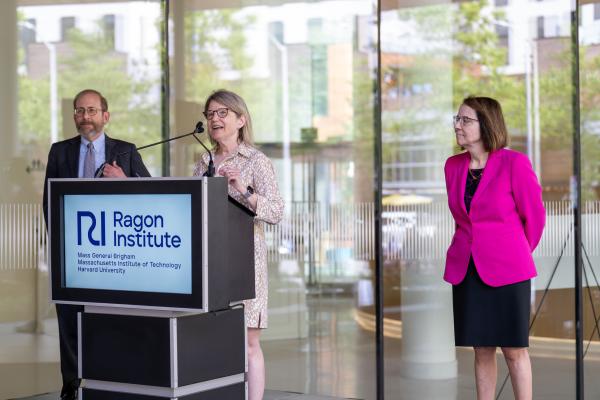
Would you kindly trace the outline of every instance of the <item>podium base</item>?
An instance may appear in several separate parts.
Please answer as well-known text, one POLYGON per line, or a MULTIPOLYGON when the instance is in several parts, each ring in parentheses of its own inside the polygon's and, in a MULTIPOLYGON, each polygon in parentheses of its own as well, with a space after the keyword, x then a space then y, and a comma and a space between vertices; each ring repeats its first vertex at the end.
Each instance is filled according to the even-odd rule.
POLYGON ((171 397, 165 397, 161 396, 119 392, 87 388, 80 389, 80 400, 113 400, 117 398, 120 400, 202 400, 245 399, 246 393, 246 382, 241 382, 229 386, 221 387, 201 392, 198 392, 187 395, 171 397))
MULTIPOLYGON (((312 395, 302 394, 295 392, 290 392, 270 390, 265 390, 263 400, 336 400, 344 400, 341 398, 326 396, 312 395)), ((52 393, 48 393, 29 397, 21 398, 18 400, 56 400, 59 396, 59 392, 52 393)), ((144 400, 148 399, 152 400, 156 398, 151 396, 147 397, 125 397, 129 394, 125 394, 124 397, 118 397, 119 400, 140 399, 144 400)), ((104 397, 107 398, 114 399, 114 392, 111 397, 104 397)), ((156 399, 165 400, 165 398, 159 398, 156 399)), ((85 399, 91 398, 89 397, 85 399)))
POLYGON ((211 313, 171 316, 159 316, 93 313, 79 313, 78 323, 79 333, 79 376, 83 379, 80 400, 123 399, 154 399, 203 400, 221 399, 244 400, 246 396, 245 374, 246 370, 246 333, 244 311, 241 307, 211 313))

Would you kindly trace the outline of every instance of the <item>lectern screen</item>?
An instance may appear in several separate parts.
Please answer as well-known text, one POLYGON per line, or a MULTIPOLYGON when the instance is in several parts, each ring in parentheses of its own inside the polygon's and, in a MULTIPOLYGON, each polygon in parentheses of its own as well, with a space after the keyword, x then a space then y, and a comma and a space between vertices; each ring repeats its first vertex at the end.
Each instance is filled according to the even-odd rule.
POLYGON ((205 308, 204 277, 202 250, 203 181, 198 178, 134 178, 128 179, 54 179, 49 182, 48 230, 50 235, 51 299, 56 302, 125 307, 160 308, 176 310, 201 310, 205 308))
POLYGON ((191 194, 132 194, 110 195, 81 195, 65 195, 63 199, 64 253, 65 287, 70 288, 79 288, 191 294, 191 194))

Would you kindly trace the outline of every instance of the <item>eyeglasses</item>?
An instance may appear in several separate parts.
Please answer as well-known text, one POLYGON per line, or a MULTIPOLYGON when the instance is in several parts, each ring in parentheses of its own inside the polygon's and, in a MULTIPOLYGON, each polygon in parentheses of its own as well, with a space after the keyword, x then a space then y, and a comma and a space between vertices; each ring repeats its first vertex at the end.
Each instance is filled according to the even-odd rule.
POLYGON ((203 112, 203 114, 207 120, 211 120, 213 117, 215 113, 216 113, 219 118, 225 118, 228 114, 229 109, 227 108, 221 108, 214 110, 210 110, 203 112))
POLYGON ((79 117, 84 116, 86 112, 90 116, 94 116, 100 111, 105 111, 103 110, 98 108, 92 107, 88 107, 87 109, 83 107, 79 107, 74 109, 74 114, 79 117))
POLYGON ((455 125, 459 123, 460 122, 462 126, 466 126, 472 124, 470 123, 476 122, 479 120, 465 116, 456 115, 454 116, 453 117, 453 124, 455 125))

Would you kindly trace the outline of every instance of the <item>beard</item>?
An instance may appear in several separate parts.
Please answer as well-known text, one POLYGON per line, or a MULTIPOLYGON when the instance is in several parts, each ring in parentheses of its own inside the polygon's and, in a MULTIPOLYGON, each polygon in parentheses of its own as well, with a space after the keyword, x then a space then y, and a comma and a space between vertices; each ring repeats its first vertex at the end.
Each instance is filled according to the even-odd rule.
POLYGON ((103 124, 98 124, 93 121, 87 121, 85 122, 81 122, 77 124, 77 130, 79 134, 83 136, 87 139, 93 138, 99 133, 103 131, 103 124))

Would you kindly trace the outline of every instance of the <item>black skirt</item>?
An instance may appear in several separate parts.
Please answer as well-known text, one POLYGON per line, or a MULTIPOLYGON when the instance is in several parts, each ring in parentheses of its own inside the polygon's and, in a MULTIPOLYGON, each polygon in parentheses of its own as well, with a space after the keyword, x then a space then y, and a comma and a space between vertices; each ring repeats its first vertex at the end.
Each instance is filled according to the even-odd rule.
POLYGON ((484 283, 479 276, 471 257, 465 279, 459 284, 453 286, 453 303, 455 342, 455 346, 529 347, 529 329, 531 281, 529 280, 499 287, 492 287, 484 283))

